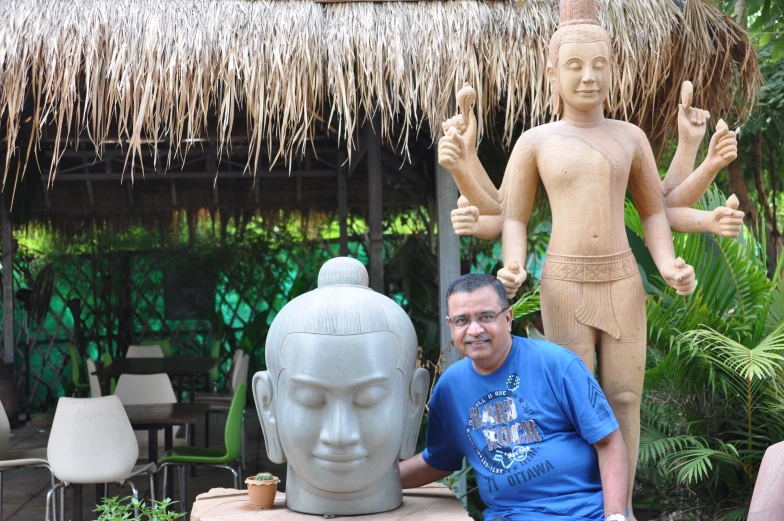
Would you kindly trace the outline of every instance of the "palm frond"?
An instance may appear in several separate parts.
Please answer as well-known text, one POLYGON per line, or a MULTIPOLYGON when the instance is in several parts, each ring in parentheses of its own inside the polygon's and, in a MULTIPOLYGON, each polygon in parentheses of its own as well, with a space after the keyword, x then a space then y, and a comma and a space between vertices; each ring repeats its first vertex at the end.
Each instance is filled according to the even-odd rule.
POLYGON ((541 309, 540 300, 540 287, 538 284, 530 291, 522 295, 510 308, 513 312, 513 319, 515 320, 519 318, 528 316, 539 311, 541 309))
POLYGON ((728 465, 732 467, 742 467, 743 463, 734 445, 721 442, 717 440, 720 449, 714 449, 707 446, 688 448, 668 454, 661 463, 671 471, 675 471, 679 482, 686 485, 690 485, 711 479, 714 474, 714 465, 728 465))
POLYGON ((724 512, 714 519, 716 521, 746 521, 748 517, 749 513, 749 506, 743 506, 741 507, 736 507, 724 512))
POLYGON ((700 330, 688 331, 681 336, 681 342, 692 345, 696 349, 705 349, 708 357, 725 366, 746 380, 771 378, 780 373, 784 359, 784 323, 782 323, 755 347, 750 348, 710 328, 700 330))

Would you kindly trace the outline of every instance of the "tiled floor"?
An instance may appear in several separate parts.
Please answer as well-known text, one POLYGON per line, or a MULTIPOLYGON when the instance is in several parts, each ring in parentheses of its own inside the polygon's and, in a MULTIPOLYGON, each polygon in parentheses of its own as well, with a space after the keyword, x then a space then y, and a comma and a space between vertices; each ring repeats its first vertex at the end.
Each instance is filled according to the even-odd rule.
MULTIPOLYGON (((45 512, 46 493, 50 485, 50 473, 45 469, 21 469, 3 473, 2 519, 6 521, 40 521, 46 519, 45 512)), ((246 423, 248 458, 247 469, 243 474, 243 479, 248 474, 260 471, 269 471, 285 480, 285 465, 275 465, 267 460, 258 419, 255 409, 251 407, 246 410, 246 423)), ((199 467, 195 477, 187 476, 187 491, 188 511, 196 495, 215 487, 232 487, 232 476, 228 471, 204 467, 199 467)), ((23 427, 13 430, 8 450, 15 450, 47 446, 48 431, 29 427, 23 427)), ((83 487, 82 498, 82 520, 95 520, 98 516, 93 511, 96 504, 96 487, 87 485, 83 487)), ((217 449, 223 441, 224 416, 212 415, 210 422, 210 446, 217 449)), ((131 495, 131 489, 114 484, 109 487, 109 495, 131 495)), ((147 496, 149 487, 145 476, 134 481, 141 494, 147 496)), ((200 423, 197 427, 197 444, 204 445, 204 425, 200 423)), ((66 501, 66 520, 71 518, 71 494, 69 490, 66 501)), ((175 486, 173 499, 179 500, 179 492, 175 486)), ((278 490, 286 490, 284 481, 278 490)))

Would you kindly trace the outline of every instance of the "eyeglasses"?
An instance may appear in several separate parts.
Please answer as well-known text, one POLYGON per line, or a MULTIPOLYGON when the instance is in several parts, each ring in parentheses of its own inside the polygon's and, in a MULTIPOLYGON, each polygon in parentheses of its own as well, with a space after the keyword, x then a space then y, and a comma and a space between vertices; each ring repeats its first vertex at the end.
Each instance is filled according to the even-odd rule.
POLYGON ((479 325, 486 326, 494 324, 498 317, 506 312, 510 308, 506 307, 497 313, 483 313, 474 318, 464 316, 452 317, 447 317, 450 323, 454 327, 457 329, 463 329, 468 328, 474 319, 479 325))

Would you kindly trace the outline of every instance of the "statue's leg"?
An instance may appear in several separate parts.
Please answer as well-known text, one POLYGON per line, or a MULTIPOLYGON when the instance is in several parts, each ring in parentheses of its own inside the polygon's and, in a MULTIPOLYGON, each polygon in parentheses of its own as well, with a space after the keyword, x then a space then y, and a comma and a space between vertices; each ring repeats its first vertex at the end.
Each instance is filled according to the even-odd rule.
POLYGON ((621 330, 621 337, 617 339, 600 330, 597 350, 599 382, 619 423, 621 432, 628 451, 629 467, 629 477, 628 506, 630 514, 629 518, 634 519, 631 500, 639 449, 640 431, 640 409, 646 362, 646 339, 645 296, 640 277, 639 275, 612 282, 611 292, 614 311, 621 330))
POLYGON ((597 330, 578 321, 575 316, 575 311, 579 306, 582 300, 581 287, 583 283, 552 278, 543 278, 541 282, 540 295, 542 318, 545 336, 549 341, 564 347, 581 357, 591 373, 594 373, 595 363, 595 348, 597 340, 597 330))

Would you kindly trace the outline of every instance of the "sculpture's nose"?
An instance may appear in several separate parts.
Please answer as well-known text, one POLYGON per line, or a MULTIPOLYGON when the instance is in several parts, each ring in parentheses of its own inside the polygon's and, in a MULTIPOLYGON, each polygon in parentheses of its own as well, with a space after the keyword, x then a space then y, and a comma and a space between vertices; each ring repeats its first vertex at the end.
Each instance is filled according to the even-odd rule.
POLYGON ((582 80, 583 83, 594 83, 596 80, 596 72, 593 67, 589 66, 586 66, 584 74, 582 80))
POLYGON ((336 402, 328 404, 321 431, 320 438, 322 443, 332 446, 344 446, 356 444, 360 441, 359 428, 359 424, 351 403, 346 403, 342 401, 336 401, 336 402))

